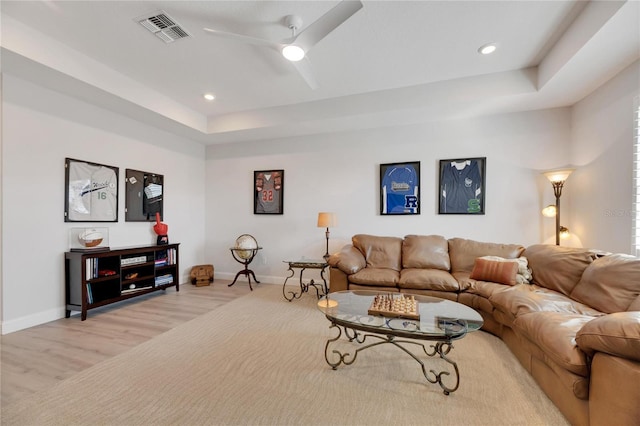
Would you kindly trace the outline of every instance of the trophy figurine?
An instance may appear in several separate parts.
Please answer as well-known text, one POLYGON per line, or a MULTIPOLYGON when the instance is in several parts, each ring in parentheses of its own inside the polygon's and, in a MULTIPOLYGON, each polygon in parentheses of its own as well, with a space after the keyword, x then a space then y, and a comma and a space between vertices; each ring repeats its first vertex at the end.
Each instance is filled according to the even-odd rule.
POLYGON ((157 245, 164 245, 168 244, 168 234, 167 236, 168 229, 168 225, 160 221, 160 213, 156 211, 156 223, 153 227, 154 232, 157 234, 157 245))

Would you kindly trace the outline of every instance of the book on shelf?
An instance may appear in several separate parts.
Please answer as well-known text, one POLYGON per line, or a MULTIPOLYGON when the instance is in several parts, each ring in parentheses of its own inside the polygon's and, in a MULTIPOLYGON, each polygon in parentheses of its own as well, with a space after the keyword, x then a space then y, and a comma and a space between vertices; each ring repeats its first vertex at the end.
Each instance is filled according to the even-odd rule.
POLYGON ((156 266, 175 265, 177 258, 177 253, 175 248, 170 248, 165 250, 157 252, 156 257, 156 266))
POLYGON ((91 286, 88 282, 86 285, 87 291, 87 302, 90 304, 94 303, 93 302, 93 297, 92 293, 91 286))
POLYGON ((126 258, 122 258, 121 261, 121 266, 127 266, 145 263, 147 262, 147 258, 144 254, 143 256, 138 256, 126 258))
POLYGON ((122 290, 121 289, 121 294, 126 294, 140 291, 152 288, 151 286, 146 286, 142 287, 139 287, 129 288, 122 290))
POLYGON ((172 284, 173 282, 173 275, 169 274, 158 276, 155 279, 155 286, 165 285, 172 284))
POLYGON ((98 278, 98 259, 96 258, 87 258, 85 261, 85 279, 88 280, 98 278))

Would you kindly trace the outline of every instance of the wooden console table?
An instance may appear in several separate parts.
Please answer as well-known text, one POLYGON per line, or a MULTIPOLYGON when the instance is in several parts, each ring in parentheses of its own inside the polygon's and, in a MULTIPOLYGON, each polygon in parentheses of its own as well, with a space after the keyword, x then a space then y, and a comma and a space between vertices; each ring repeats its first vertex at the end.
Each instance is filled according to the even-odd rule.
POLYGON ((88 310, 152 292, 173 287, 179 292, 179 279, 178 244, 169 244, 111 249, 89 249, 65 253, 66 318, 70 317, 72 311, 80 311, 82 321, 86 319, 88 310))

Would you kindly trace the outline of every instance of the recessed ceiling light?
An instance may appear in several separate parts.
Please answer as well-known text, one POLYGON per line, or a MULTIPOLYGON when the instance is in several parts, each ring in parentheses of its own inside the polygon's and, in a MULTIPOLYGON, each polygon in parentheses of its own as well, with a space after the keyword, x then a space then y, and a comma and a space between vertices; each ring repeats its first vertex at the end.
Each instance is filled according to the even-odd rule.
POLYGON ((205 95, 204 93, 204 98, 208 101, 212 101, 216 98, 215 97, 214 95, 210 93, 206 93, 205 95))
POLYGON ((290 61, 296 62, 301 60, 304 58, 305 54, 304 50, 300 47, 295 45, 287 45, 282 49, 282 53, 284 57, 290 61))
POLYGON ((482 46, 478 49, 478 51, 480 54, 487 55, 492 53, 497 49, 497 45, 494 43, 490 43, 482 46))

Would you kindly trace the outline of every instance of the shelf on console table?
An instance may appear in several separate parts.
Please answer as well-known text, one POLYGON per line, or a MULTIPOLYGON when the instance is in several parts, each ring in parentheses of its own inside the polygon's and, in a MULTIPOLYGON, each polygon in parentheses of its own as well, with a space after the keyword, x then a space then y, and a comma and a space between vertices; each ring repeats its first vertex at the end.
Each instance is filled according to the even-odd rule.
POLYGON ((83 322, 86 318, 88 310, 114 303, 174 286, 179 292, 179 243, 174 244, 125 247, 105 250, 103 249, 71 251, 65 253, 66 318, 70 317, 72 311, 80 311, 83 322))

